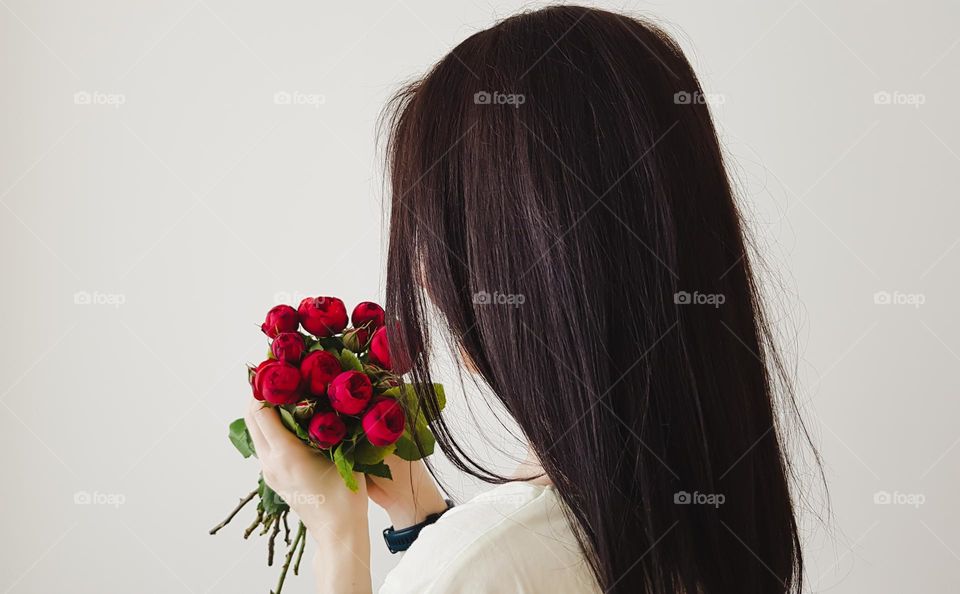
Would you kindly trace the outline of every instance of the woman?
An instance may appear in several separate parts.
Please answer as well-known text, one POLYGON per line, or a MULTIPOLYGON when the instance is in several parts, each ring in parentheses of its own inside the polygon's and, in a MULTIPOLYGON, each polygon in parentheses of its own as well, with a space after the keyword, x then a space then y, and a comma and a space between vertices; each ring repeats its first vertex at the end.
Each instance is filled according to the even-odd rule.
MULTIPOLYGON (((434 428, 444 453, 465 471, 502 486, 453 509, 423 531, 382 587, 382 592, 572 592, 725 593, 800 591, 802 559, 781 432, 774 407, 776 356, 771 349, 718 140, 696 76, 675 42, 651 24, 600 10, 567 6, 520 14, 468 38, 396 99, 388 154, 392 191, 387 295, 394 349, 410 357, 414 384, 430 383, 430 322, 437 319, 467 364, 494 392, 525 433, 532 454, 515 477, 500 477, 471 460, 440 418, 434 428)), ((283 429, 273 411, 251 408, 248 418, 267 482, 287 497, 319 544, 315 567, 320 592, 368 592, 370 544, 365 499, 342 488, 338 474, 283 429)), ((417 524, 448 507, 424 467, 395 460, 393 481, 369 480, 361 492, 386 508, 396 529, 417 524)))

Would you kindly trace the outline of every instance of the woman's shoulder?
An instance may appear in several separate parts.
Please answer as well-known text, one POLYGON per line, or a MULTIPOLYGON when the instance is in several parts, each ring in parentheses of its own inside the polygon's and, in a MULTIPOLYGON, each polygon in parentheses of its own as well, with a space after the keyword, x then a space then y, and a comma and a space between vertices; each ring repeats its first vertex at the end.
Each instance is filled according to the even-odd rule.
POLYGON ((501 485, 450 510, 436 523, 424 529, 418 539, 387 578, 380 594, 459 592, 476 594, 498 592, 586 592, 597 591, 597 586, 563 509, 563 504, 552 487, 516 482, 501 485))

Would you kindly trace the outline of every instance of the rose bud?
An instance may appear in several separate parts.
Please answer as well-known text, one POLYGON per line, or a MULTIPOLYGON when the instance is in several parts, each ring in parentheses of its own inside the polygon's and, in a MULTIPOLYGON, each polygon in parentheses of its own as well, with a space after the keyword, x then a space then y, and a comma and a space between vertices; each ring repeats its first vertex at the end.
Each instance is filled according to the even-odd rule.
POLYGON ((339 412, 351 415, 355 415, 362 411, 372 396, 372 386, 370 380, 364 373, 356 371, 346 371, 338 375, 330 382, 327 393, 332 407, 339 412))
POLYGON ((330 353, 322 350, 317 350, 308 354, 300 364, 300 372, 306 389, 314 396, 321 396, 327 393, 327 389, 330 382, 341 373, 340 363, 336 357, 330 353))
POLYGON ((307 331, 319 339, 335 335, 342 331, 347 326, 347 316, 345 306, 340 299, 332 297, 305 298, 300 304, 298 311, 300 322, 307 331))
POLYGON ((405 414, 399 402, 391 398, 377 398, 363 416, 361 423, 367 438, 373 446, 383 447, 395 443, 403 433, 405 426, 405 414))
POLYGON ((384 369, 391 370, 391 359, 390 350, 385 327, 380 327, 374 334, 371 340, 370 347, 370 361, 384 369))
POLYGON ((257 374, 265 367, 276 362, 274 359, 267 359, 259 364, 256 368, 248 366, 248 380, 253 389, 253 397, 260 402, 264 400, 263 396, 259 391, 257 387, 256 378, 257 374))
POLYGON ((332 412, 319 412, 312 417, 309 423, 308 432, 312 440, 321 448, 330 448, 336 445, 342 440, 346 433, 346 426, 336 413, 332 412))
POLYGON ((284 332, 277 335, 274 339, 271 345, 271 352, 276 359, 286 361, 295 365, 299 363, 306 349, 305 343, 302 335, 298 332, 284 332))
POLYGON ((371 380, 377 387, 387 389, 400 386, 402 382, 389 372, 385 372, 382 368, 372 365, 365 365, 364 369, 367 374, 377 381, 371 380))
POLYGON ((365 329, 351 329, 343 333, 342 338, 344 347, 356 353, 362 352, 365 348, 370 337, 370 332, 365 329))
POLYGON ((307 400, 303 400, 296 404, 292 412, 295 420, 302 425, 308 423, 312 417, 316 408, 317 403, 307 400))
POLYGON ((277 335, 284 332, 295 332, 298 330, 299 322, 297 310, 288 305, 278 305, 271 309, 267 314, 266 319, 261 328, 264 333, 271 338, 276 338, 277 335))
POLYGON ((254 382, 254 394, 259 393, 265 401, 277 405, 294 404, 300 400, 302 395, 301 386, 301 376, 298 368, 284 361, 271 361, 258 368, 254 382))
POLYGON ((357 337, 361 347, 366 345, 371 333, 384 325, 384 311, 382 307, 375 303, 371 302, 360 302, 354 309, 351 315, 351 322, 357 333, 357 337))

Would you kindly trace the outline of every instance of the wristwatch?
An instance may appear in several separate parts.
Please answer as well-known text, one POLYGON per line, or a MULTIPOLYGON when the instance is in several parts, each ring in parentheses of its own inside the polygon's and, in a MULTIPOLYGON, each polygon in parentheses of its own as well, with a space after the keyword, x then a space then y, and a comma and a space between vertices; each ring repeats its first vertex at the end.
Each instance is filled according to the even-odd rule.
POLYGON ((414 543, 422 529, 434 523, 447 511, 455 505, 451 500, 445 500, 447 506, 446 510, 426 516, 425 520, 412 526, 398 530, 391 526, 383 530, 383 534, 384 540, 389 551, 393 554, 405 551, 414 543))

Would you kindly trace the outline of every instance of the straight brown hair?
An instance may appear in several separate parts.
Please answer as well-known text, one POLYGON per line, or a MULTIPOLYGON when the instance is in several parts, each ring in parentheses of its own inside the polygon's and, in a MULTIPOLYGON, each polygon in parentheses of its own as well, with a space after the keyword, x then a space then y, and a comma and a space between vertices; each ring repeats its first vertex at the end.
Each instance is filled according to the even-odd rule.
MULTIPOLYGON (((650 22, 592 8, 559 6, 516 15, 465 39, 422 78, 401 91, 389 108, 388 161, 392 196, 387 291, 391 344, 409 361, 414 385, 430 384, 430 301, 448 333, 518 423, 561 497, 601 589, 627 593, 781 593, 801 590, 803 560, 790 484, 790 470, 775 409, 777 378, 782 371, 760 303, 741 222, 705 97, 694 72, 676 42, 650 22)), ((508 480, 472 460, 441 417, 432 424, 441 448, 461 469, 492 483, 508 480)))

